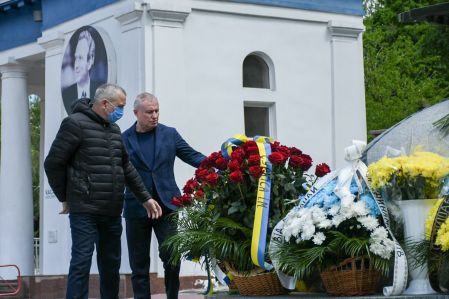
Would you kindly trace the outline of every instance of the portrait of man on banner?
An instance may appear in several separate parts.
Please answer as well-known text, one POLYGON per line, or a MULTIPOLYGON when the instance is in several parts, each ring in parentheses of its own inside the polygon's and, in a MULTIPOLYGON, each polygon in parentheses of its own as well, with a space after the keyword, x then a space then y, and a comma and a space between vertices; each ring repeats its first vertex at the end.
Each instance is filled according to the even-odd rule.
POLYGON ((97 30, 90 26, 84 26, 75 31, 66 47, 63 58, 61 69, 61 89, 64 106, 67 114, 71 114, 71 105, 80 98, 93 98, 96 90, 101 84, 108 82, 108 58, 104 42, 101 36, 97 30))

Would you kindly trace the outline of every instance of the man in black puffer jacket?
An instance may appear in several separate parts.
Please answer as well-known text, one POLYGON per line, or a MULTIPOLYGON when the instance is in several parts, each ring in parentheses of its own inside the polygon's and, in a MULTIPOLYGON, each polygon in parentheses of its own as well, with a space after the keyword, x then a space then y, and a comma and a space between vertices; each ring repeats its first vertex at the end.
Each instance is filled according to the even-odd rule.
POLYGON ((147 191, 138 173, 130 162, 122 141, 120 129, 115 123, 123 114, 123 109, 126 103, 126 92, 120 87, 113 84, 104 84, 97 89, 94 100, 84 99, 78 100, 73 107, 73 113, 64 119, 49 152, 44 165, 49 183, 59 201, 64 205, 61 214, 69 213, 72 241, 72 255, 68 278, 66 298, 88 298, 88 285, 92 254, 96 244, 97 260, 100 277, 100 291, 102 299, 118 299, 119 285, 119 272, 121 257, 121 244, 120 240, 122 231, 121 216, 125 185, 132 191, 145 208, 149 217, 155 219, 161 216, 162 209, 147 191))

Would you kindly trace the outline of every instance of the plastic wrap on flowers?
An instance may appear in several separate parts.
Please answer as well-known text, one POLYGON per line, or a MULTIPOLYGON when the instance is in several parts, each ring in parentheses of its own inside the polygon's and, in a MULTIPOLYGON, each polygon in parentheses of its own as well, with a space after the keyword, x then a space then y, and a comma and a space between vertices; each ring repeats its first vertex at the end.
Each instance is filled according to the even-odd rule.
MULTIPOLYGON (((291 285, 296 278, 301 279, 317 273, 337 269, 343 260, 359 257, 369 262, 368 267, 361 267, 360 271, 366 268, 364 273, 373 272, 366 278, 374 281, 373 276, 379 277, 375 270, 387 275, 390 258, 395 257, 395 274, 393 286, 384 289, 385 295, 396 295, 401 294, 407 281, 407 264, 404 253, 389 229, 388 214, 381 198, 370 189, 366 175, 366 167, 359 159, 364 144, 356 141, 353 146, 347 149, 347 159, 352 164, 338 172, 334 172, 319 180, 301 200, 300 205, 292 210, 274 229, 270 249, 270 253, 276 269, 279 273, 284 286, 291 285)), ((346 294, 361 294, 354 291, 346 294)), ((328 290, 337 295, 338 291, 328 290)))
POLYGON ((372 184, 372 188, 377 190, 381 193, 387 204, 393 222, 397 227, 394 228, 395 235, 399 238, 403 232, 402 226, 403 220, 403 216, 398 205, 398 201, 414 199, 428 199, 437 198, 441 190, 443 179, 449 171, 449 159, 432 152, 423 152, 417 151, 407 156, 405 155, 394 157, 383 157, 378 161, 369 165, 368 170, 368 174, 372 184))
MULTIPOLYGON (((266 137, 249 138, 239 134, 225 142, 219 152, 212 153, 195 172, 195 177, 186 182, 183 195, 173 199, 173 203, 178 206, 178 229, 180 233, 164 244, 173 248, 174 260, 188 256, 201 256, 215 259, 219 262, 227 262, 232 269, 239 273, 249 273, 258 267, 268 271, 272 269, 266 250, 273 227, 297 203, 298 197, 306 192, 304 185, 311 176, 307 174, 313 163, 312 158, 297 148, 285 146, 266 137)), ((316 176, 323 176, 331 170, 325 163, 316 166, 315 170, 316 176)))

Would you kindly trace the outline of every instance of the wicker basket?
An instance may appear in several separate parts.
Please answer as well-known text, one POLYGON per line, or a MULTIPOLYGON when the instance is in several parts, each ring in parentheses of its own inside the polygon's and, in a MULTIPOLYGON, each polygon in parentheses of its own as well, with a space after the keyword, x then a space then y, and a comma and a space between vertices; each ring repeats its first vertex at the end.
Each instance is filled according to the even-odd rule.
MULTIPOLYGON (((236 285, 234 280, 233 280, 228 284, 229 294, 233 295, 234 294, 239 294, 238 288, 236 285)), ((226 266, 225 263, 219 261, 217 262, 218 266, 222 272, 226 273, 229 271, 226 266)))
POLYGON ((265 272, 265 270, 259 268, 255 270, 248 274, 244 274, 240 273, 232 268, 228 263, 225 263, 228 271, 230 271, 233 276, 233 281, 236 285, 239 291, 240 295, 247 296, 270 296, 286 294, 290 291, 282 286, 276 273, 274 272, 265 272))
POLYGON ((380 276, 380 272, 374 269, 368 257, 357 257, 355 258, 350 258, 345 260, 338 266, 332 268, 328 271, 321 272, 321 277, 327 292, 333 295, 366 295, 375 293, 378 287, 380 276))

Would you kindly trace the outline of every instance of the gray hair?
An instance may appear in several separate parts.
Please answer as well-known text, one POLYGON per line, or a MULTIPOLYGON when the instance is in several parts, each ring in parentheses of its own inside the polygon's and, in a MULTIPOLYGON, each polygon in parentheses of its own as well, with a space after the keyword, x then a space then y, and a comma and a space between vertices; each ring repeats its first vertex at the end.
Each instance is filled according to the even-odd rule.
POLYGON ((114 101, 118 99, 118 91, 121 91, 126 97, 126 93, 124 89, 118 85, 110 83, 105 83, 98 87, 96 90, 93 102, 97 102, 101 100, 102 99, 106 99, 112 101, 114 101))
POLYGON ((89 31, 87 30, 85 30, 80 33, 78 38, 78 42, 83 39, 85 39, 88 45, 88 49, 87 58, 88 61, 92 61, 94 59, 95 55, 95 43, 89 31))
POLYGON ((138 109, 136 108, 145 101, 153 102, 154 101, 158 102, 158 101, 157 97, 152 94, 147 92, 144 92, 136 96, 136 98, 134 102, 134 109, 138 109))

